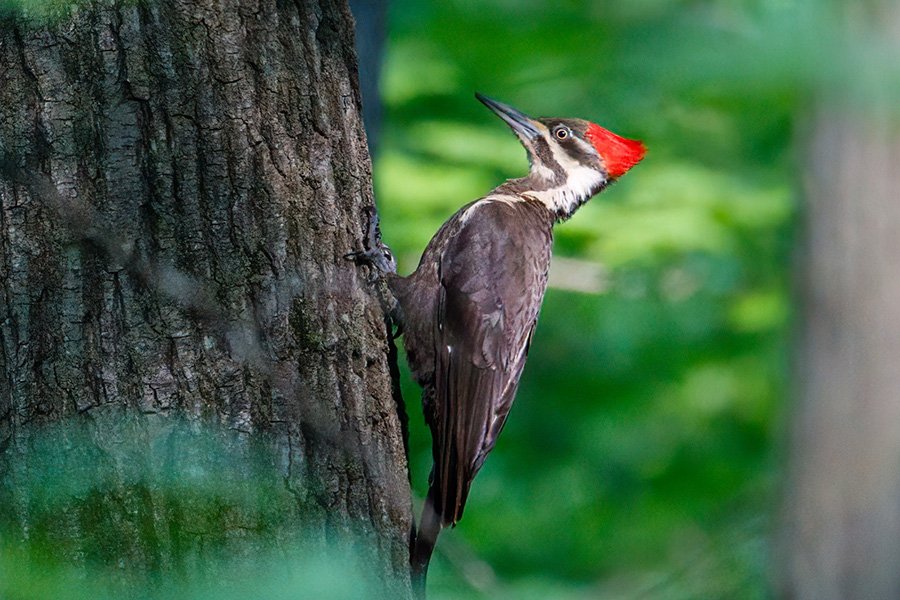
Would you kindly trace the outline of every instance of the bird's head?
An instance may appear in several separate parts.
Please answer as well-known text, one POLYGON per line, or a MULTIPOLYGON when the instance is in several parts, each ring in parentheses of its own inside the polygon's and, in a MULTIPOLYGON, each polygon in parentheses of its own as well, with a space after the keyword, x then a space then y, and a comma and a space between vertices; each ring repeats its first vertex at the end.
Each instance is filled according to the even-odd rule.
POLYGON ((524 180, 529 188, 522 192, 541 201, 561 219, 565 219, 590 198, 642 160, 646 150, 642 142, 621 137, 596 124, 580 119, 550 118, 532 118, 510 106, 476 93, 476 97, 510 126, 526 149, 531 167, 530 176, 524 180))

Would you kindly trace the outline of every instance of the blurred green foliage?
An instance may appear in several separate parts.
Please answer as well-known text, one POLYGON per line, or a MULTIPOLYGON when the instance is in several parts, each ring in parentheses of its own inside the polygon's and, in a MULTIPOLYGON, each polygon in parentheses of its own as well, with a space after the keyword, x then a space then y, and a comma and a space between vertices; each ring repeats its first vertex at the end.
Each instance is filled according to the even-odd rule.
MULTIPOLYGON (((788 259, 797 204, 793 139, 815 87, 851 69, 851 53, 831 41, 830 3, 823 0, 637 0, 633 2, 508 0, 392 1, 383 90, 388 119, 374 173, 384 233, 409 273, 432 234, 457 208, 526 169, 524 153, 506 127, 471 97, 476 89, 532 114, 587 117, 625 136, 644 139, 650 151, 644 162, 557 230, 555 255, 568 258, 568 278, 592 278, 592 294, 553 288, 549 291, 515 407, 499 443, 478 478, 460 527, 443 535, 429 580, 433 599, 768 598, 767 569, 780 455, 778 441, 786 388, 786 345, 790 316, 788 259)), ((227 520, 233 511, 254 516, 246 535, 268 534, 285 525, 274 521, 285 490, 264 464, 250 469, 242 458, 193 441, 199 460, 186 462, 188 470, 154 471, 148 457, 126 452, 116 464, 58 457, 52 448, 17 490, 49 518, 63 505, 65 515, 97 504, 95 492, 108 474, 110 514, 130 510, 141 495, 173 496, 200 515, 227 520)), ((144 590, 148 598, 355 598, 365 589, 352 539, 333 555, 288 552, 235 556, 213 535, 214 554, 195 580, 147 581, 144 590)), ((89 579, 59 562, 53 538, 27 546, 0 535, 0 598, 114 598, 123 574, 95 569, 89 579)), ((406 375, 404 393, 411 412, 413 484, 422 497, 430 463, 430 441, 417 408, 419 392, 406 375)), ((69 3, 1 2, 0 9, 37 14, 69 3)), ((117 542, 100 537, 83 545, 103 553, 117 542)), ((74 440, 67 448, 92 447, 74 440)))
MULTIPOLYGON (((770 595, 766 574, 779 464, 778 438, 786 389, 786 339, 790 318, 788 261, 796 206, 793 149, 794 129, 821 71, 815 38, 826 33, 825 3, 783 0, 590 2, 490 1, 419 2, 396 0, 391 4, 391 33, 383 80, 387 125, 375 164, 375 183, 385 237, 400 258, 402 273, 413 270, 430 236, 457 208, 527 169, 523 150, 505 126, 471 97, 475 89, 537 116, 576 116, 593 120, 625 136, 643 139, 649 150, 646 160, 556 230, 555 257, 568 257, 566 279, 600 275, 590 294, 550 287, 516 403, 502 437, 475 483, 462 524, 441 539, 430 586, 435 598, 764 598, 770 595)), ((423 497, 430 463, 430 437, 413 407, 412 484, 423 497)), ((406 403, 417 407, 419 391, 406 377, 406 403)))
MULTIPOLYGON (((188 423, 173 418, 130 420, 119 415, 67 422, 32 430, 26 443, 28 462, 0 472, 0 600, 94 600, 191 598, 195 600, 284 599, 346 600, 353 598, 391 598, 388 583, 375 580, 370 566, 373 543, 370 524, 329 520, 310 489, 293 490, 273 460, 273 440, 260 436, 249 438, 208 421, 188 423)), ((306 479, 309 488, 317 483, 306 479)))
MULTIPOLYGON (((0 17, 14 17, 18 22, 26 25, 43 26, 64 19, 79 7, 83 0, 0 0, 0 17)), ((138 0, 128 0, 129 2, 138 0)))

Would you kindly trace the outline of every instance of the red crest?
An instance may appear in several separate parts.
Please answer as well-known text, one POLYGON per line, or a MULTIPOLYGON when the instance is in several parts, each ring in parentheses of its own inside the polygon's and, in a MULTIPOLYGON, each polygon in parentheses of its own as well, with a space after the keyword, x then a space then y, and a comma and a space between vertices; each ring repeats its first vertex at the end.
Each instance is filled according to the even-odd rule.
POLYGON ((646 149, 642 142, 621 137, 598 125, 591 123, 588 128, 585 137, 594 147, 602 159, 605 167, 611 178, 616 178, 624 174, 644 157, 646 149))

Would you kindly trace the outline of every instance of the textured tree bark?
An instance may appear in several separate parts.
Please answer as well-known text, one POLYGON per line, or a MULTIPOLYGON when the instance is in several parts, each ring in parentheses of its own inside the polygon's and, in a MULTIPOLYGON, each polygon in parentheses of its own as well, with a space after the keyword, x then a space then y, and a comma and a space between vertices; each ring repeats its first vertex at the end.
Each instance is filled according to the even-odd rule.
MULTIPOLYGON (((896 125, 896 105, 887 100, 895 90, 880 96, 866 92, 885 92, 881 82, 863 81, 855 74, 824 98, 813 124, 806 181, 807 208, 801 264, 801 324, 795 373, 799 387, 790 446, 791 461, 786 490, 786 520, 781 539, 782 597, 818 600, 900 598, 900 305, 900 172, 897 168, 900 146, 896 125)), ((882 2, 883 11, 873 11, 868 22, 848 19, 867 40, 879 39, 874 33, 892 33, 893 41, 900 30, 900 11, 882 2)))
POLYGON ((175 570, 190 578, 190 568, 225 548, 237 555, 300 544, 311 552, 345 534, 353 538, 374 587, 393 599, 409 595, 407 535, 412 526, 401 407, 395 403, 388 362, 391 340, 373 288, 343 254, 361 245, 364 208, 373 203, 353 48, 352 20, 344 0, 165 0, 141 2, 93 0, 46 21, 8 12, 0 20, 0 506, 7 539, 41 541, 74 565, 128 565, 148 573, 175 570), (231 489, 264 486, 265 497, 243 504, 226 493, 214 501, 173 492, 153 473, 190 474, 205 469, 204 482, 216 481, 217 469, 231 489), (35 500, 34 483, 74 473, 79 483, 48 502, 35 500))

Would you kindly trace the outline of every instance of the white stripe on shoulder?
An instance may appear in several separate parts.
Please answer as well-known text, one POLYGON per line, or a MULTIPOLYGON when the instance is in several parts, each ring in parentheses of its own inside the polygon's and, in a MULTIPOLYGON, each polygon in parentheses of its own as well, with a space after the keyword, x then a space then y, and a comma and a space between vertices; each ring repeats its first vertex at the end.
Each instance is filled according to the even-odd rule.
POLYGON ((523 200, 519 196, 504 194, 491 194, 479 200, 466 209, 460 217, 460 225, 464 225, 473 215, 475 211, 489 204, 489 203, 500 202, 507 204, 511 204, 523 200))

